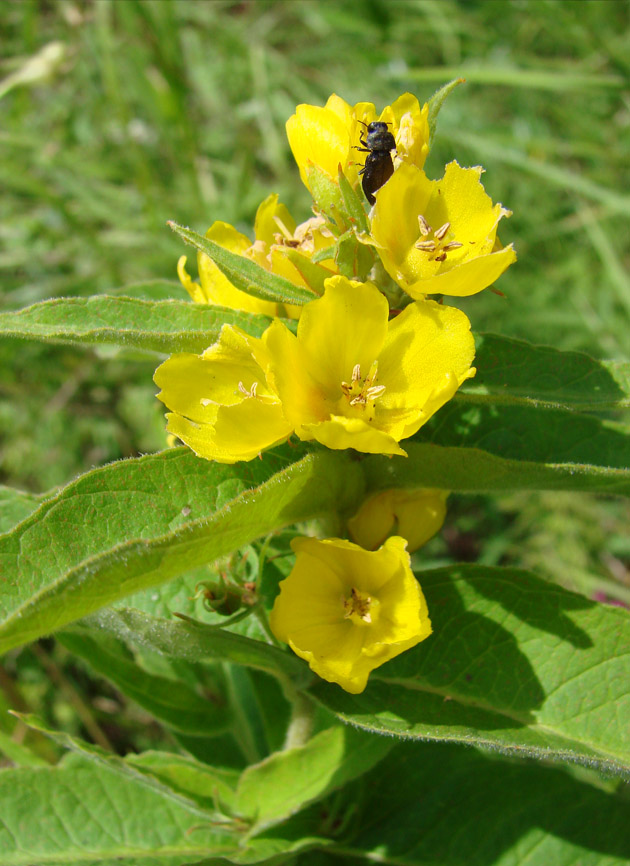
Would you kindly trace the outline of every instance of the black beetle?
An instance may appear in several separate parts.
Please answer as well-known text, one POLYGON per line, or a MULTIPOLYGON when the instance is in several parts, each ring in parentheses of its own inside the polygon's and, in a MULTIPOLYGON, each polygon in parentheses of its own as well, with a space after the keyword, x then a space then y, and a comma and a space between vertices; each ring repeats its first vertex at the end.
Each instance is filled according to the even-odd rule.
POLYGON ((370 205, 375 205, 375 198, 373 193, 383 186, 393 173, 394 169, 391 152, 396 146, 395 138, 388 128, 388 124, 382 121, 374 121, 367 125, 362 121, 358 121, 367 127, 367 137, 363 132, 360 137, 360 143, 362 147, 355 146, 357 150, 367 153, 365 164, 359 173, 362 177, 362 188, 370 205))

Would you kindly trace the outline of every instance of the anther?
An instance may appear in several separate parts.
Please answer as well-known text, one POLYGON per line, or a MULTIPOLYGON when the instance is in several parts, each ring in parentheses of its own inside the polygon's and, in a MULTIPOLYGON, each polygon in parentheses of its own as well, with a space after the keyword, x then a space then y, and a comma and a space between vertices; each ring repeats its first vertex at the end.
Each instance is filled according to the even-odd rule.
POLYGON ((418 220, 420 233, 424 236, 429 235, 432 231, 431 227, 426 220, 423 215, 419 215, 418 220))
POLYGON ((438 240, 442 240, 450 229, 450 222, 447 222, 434 232, 434 237, 438 239, 438 240))
POLYGON ((246 389, 242 381, 239 381, 238 386, 238 390, 247 398, 254 398, 257 396, 256 392, 257 390, 258 382, 254 382, 249 390, 246 389))

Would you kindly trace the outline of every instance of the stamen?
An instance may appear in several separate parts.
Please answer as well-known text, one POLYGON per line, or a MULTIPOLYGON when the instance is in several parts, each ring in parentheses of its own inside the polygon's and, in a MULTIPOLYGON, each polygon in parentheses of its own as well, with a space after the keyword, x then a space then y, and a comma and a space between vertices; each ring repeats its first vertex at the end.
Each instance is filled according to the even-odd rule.
POLYGON ((249 391, 246 389, 242 381, 239 381, 238 386, 239 392, 243 394, 247 398, 256 398, 257 393, 258 382, 254 381, 249 391))
POLYGON ((442 240, 450 229, 450 222, 447 222, 434 232, 434 237, 438 239, 438 240, 442 240))
POLYGON ((372 623, 372 617, 370 611, 372 600, 369 595, 365 595, 352 587, 350 597, 343 599, 344 613, 344 619, 350 619, 353 615, 358 617, 366 623, 372 623))
POLYGON ((377 378, 378 366, 378 362, 374 361, 367 376, 362 380, 360 364, 356 364, 353 368, 351 382, 341 382, 341 388, 342 392, 349 402, 349 406, 356 407, 369 408, 369 416, 368 420, 370 420, 373 413, 373 402, 380 397, 385 390, 385 385, 375 385, 377 378))
POLYGON ((420 232, 424 239, 416 242, 414 246, 422 252, 427 253, 429 257, 429 261, 442 262, 446 261, 447 253, 463 246, 462 242, 452 241, 442 244, 451 227, 450 221, 445 223, 433 233, 433 238, 428 240, 426 236, 432 232, 431 228, 424 217, 421 214, 418 218, 420 232))
POLYGON ((288 240, 292 240, 294 235, 290 232, 280 218, 276 215, 274 215, 273 220, 279 228, 284 238, 288 240))
POLYGON ((379 385, 377 386, 373 386, 367 389, 366 396, 368 401, 375 400, 383 394, 386 389, 386 385, 379 385))
POLYGON ((420 233, 424 236, 428 235, 432 232, 432 228, 428 223, 423 215, 419 215, 418 220, 420 233))

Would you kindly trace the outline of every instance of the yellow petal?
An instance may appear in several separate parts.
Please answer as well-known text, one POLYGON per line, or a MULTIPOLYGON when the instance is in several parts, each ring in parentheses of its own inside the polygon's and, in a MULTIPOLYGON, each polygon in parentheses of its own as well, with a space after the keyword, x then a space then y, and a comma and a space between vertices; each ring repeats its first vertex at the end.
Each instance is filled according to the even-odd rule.
MULTIPOLYGON (((420 106, 418 100, 413 94, 405 93, 396 99, 389 109, 393 126, 396 131, 396 154, 402 161, 411 163, 420 168, 424 166, 429 150, 429 142, 428 105, 420 106)), ((381 120, 390 121, 390 117, 384 111, 381 120)))
POLYGON ((435 191, 432 202, 435 206, 435 218, 430 208, 426 217, 437 228, 443 216, 450 221, 453 234, 468 243, 472 241, 483 242, 494 232, 501 217, 511 215, 499 204, 493 205, 491 198, 487 195, 481 182, 481 175, 483 171, 482 167, 462 168, 455 160, 446 165, 444 177, 435 183, 435 191), (438 210, 438 206, 444 202, 446 206, 446 210, 438 210))
POLYGON ((283 234, 287 237, 293 236, 296 226, 294 221, 285 205, 279 203, 278 194, 271 194, 260 204, 257 210, 254 227, 256 240, 261 241, 269 247, 274 243, 277 234, 283 234))
POLYGON ((315 423, 328 417, 329 411, 326 400, 317 383, 310 375, 302 348, 296 336, 288 330, 284 324, 276 320, 268 328, 261 339, 269 354, 269 364, 266 370, 268 380, 275 391, 280 397, 286 417, 291 421, 293 427, 306 423, 315 423))
POLYGON ((356 515, 348 520, 348 529, 354 541, 369 550, 375 550, 391 535, 397 535, 406 539, 408 552, 413 552, 423 545, 440 530, 445 518, 447 492, 441 490, 397 488, 382 491, 369 497, 364 501, 356 515))
POLYGON ((338 539, 317 540, 312 538, 297 539, 291 544, 297 556, 291 575, 282 582, 270 618, 271 631, 280 639, 288 643, 296 654, 303 658, 320 677, 338 684, 349 693, 359 693, 364 690, 371 671, 430 635, 431 627, 425 599, 411 570, 404 539, 393 537, 376 552, 366 551, 350 542, 338 539), (354 593, 363 605, 354 612, 354 593))
POLYGON ((286 416, 302 439, 316 438, 330 447, 358 447, 362 441, 368 451, 374 452, 379 441, 387 453, 403 453, 389 436, 383 435, 354 420, 357 411, 349 411, 346 420, 336 419, 340 402, 342 406, 348 402, 343 396, 342 383, 351 383, 356 366, 362 369, 364 378, 377 358, 387 332, 388 305, 383 295, 371 284, 354 283, 343 277, 333 277, 327 281, 323 297, 304 306, 296 337, 279 322, 274 322, 265 333, 263 341, 269 353, 268 378, 282 402, 286 416))
POLYGON ((184 353, 171 356, 156 371, 154 379, 161 390, 157 397, 172 411, 168 416, 168 430, 182 440, 200 456, 222 462, 253 459, 260 451, 285 439, 292 429, 285 417, 278 397, 268 388, 263 367, 266 362, 266 350, 262 342, 227 324, 222 329, 219 340, 200 356, 184 353))
POLYGON ((192 280, 185 267, 188 257, 184 255, 179 258, 177 265, 177 271, 180 281, 195 303, 207 303, 206 298, 201 286, 192 280))
POLYGON ((336 276, 326 280, 326 289, 323 297, 305 306, 298 327, 298 339, 303 347, 311 373, 318 381, 327 385, 349 381, 354 367, 358 364, 366 371, 379 354, 387 332, 388 304, 383 294, 371 283, 358 283, 341 276, 336 276))
MULTIPOLYGON (((235 309, 272 316, 276 315, 276 305, 272 302, 260 300, 236 288, 206 254, 198 253, 198 266, 201 283, 206 303, 215 304, 235 309)), ((243 256, 251 247, 251 241, 227 222, 217 221, 206 231, 206 237, 228 250, 243 256)))
POLYGON ((174 434, 200 457, 222 463, 231 463, 250 460, 256 457, 264 450, 286 440, 291 431, 283 415, 280 404, 266 404, 254 399, 247 399, 236 405, 215 407, 215 417, 212 424, 198 424, 182 416, 172 413, 167 414, 169 433, 174 434))
POLYGON ((475 374, 471 365, 475 352, 474 339, 470 330, 470 322, 463 312, 455 308, 429 301, 417 301, 407 306, 390 324, 388 336, 379 360, 379 379, 388 385, 377 405, 377 420, 380 412, 386 413, 415 408, 413 416, 402 412, 400 421, 388 431, 398 439, 413 435, 455 392, 461 383, 475 374))
POLYGON ((456 267, 423 280, 408 284, 405 289, 410 296, 416 298, 421 298, 426 294, 440 293, 445 295, 463 297, 475 294, 492 285, 511 264, 517 260, 516 252, 511 244, 500 250, 482 257, 468 259, 456 267))
POLYGON ((406 452, 399 446, 397 440, 390 434, 374 427, 359 418, 351 418, 333 415, 328 419, 319 423, 302 423, 295 427, 295 431, 299 438, 306 441, 313 439, 330 448, 338 450, 352 448, 363 453, 381 454, 407 456, 406 452))
POLYGON ((392 277, 398 281, 406 278, 401 269, 419 236, 418 216, 426 211, 433 192, 434 182, 429 180, 425 174, 411 165, 402 164, 388 182, 378 191, 377 202, 372 211, 371 232, 384 265, 392 277))
POLYGON ((311 164, 319 166, 330 177, 336 181, 338 174, 338 165, 345 167, 349 158, 351 142, 347 125, 337 114, 327 108, 303 104, 297 106, 295 114, 287 120, 286 129, 290 146, 299 168, 302 181, 308 187, 307 167, 311 164))
POLYGON ((384 266, 390 275, 411 296, 418 299, 433 293, 462 296, 474 294, 491 285, 517 257, 512 247, 502 248, 496 237, 498 221, 511 213, 498 204, 494 205, 480 183, 481 168, 463 169, 453 161, 446 168, 444 177, 438 181, 430 181, 423 172, 410 165, 401 165, 390 180, 379 192, 372 212, 371 233, 384 266))

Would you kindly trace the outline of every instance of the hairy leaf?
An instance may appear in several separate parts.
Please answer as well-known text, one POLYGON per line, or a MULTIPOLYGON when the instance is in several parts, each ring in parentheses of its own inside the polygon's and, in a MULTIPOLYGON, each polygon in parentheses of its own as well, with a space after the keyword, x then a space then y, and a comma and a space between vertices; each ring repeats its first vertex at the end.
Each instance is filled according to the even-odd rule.
POLYGON ((481 333, 475 335, 476 349, 475 365, 478 371, 475 378, 466 382, 458 393, 457 400, 487 404, 525 405, 582 410, 624 409, 630 407, 630 362, 596 360, 581 352, 561 351, 551 347, 532 345, 524 341, 498 335, 481 333))
MULTIPOLYGON (((414 745, 406 743, 399 746, 361 781, 360 790, 339 809, 338 822, 348 819, 347 841, 343 838, 327 851, 319 866, 355 866, 373 862, 403 866, 462 866, 496 866, 568 864, 583 866, 625 866, 630 860, 630 827, 628 803, 623 796, 615 795, 610 783, 588 772, 577 779, 563 769, 502 761, 471 749, 460 749, 450 745, 427 743, 414 745)), ((317 855, 299 862, 305 866, 318 864, 317 855)))
POLYGON ((313 293, 292 283, 285 278, 274 274, 266 270, 247 257, 232 252, 209 239, 187 228, 170 221, 169 226, 188 243, 209 257, 219 268, 235 287, 262 300, 291 304, 302 304, 314 299, 313 293))
POLYGON ((428 118, 430 138, 429 145, 432 145, 436 132, 438 115, 446 99, 457 85, 464 83, 466 79, 458 77, 440 88, 433 95, 429 101, 429 111, 428 118))
POLYGON ((300 452, 287 447, 266 454, 264 460, 228 466, 201 460, 182 448, 112 464, 86 474, 41 505, 38 511, 0 539, 0 651, 38 638, 140 589, 152 586, 232 551, 254 539, 289 524, 348 507, 359 499, 363 485, 359 467, 344 454, 320 451, 297 460, 300 452))
POLYGON ((92 669, 111 682, 124 694, 134 700, 155 718, 174 729, 188 734, 211 736, 228 729, 235 721, 223 694, 215 693, 204 697, 190 685, 182 681, 150 673, 135 661, 120 643, 107 636, 82 630, 63 632, 58 638, 65 647, 88 662, 92 669))
POLYGON ((329 793, 364 773, 380 761, 394 745, 394 740, 374 737, 349 726, 337 726, 320 732, 303 746, 276 753, 257 765, 251 766, 242 774, 236 794, 237 809, 255 821, 253 832, 257 832, 287 817, 311 803, 321 799, 329 793))
POLYGON ((546 462, 542 454, 537 460, 500 456, 481 447, 445 446, 438 444, 440 437, 436 436, 436 444, 411 441, 401 442, 409 457, 384 458, 379 456, 366 458, 362 463, 370 491, 392 487, 428 487, 456 491, 539 490, 566 490, 630 495, 630 469, 564 461, 558 454, 557 459, 546 462))
POLYGON ((30 515, 49 494, 34 494, 9 487, 0 485, 0 533, 6 532, 30 515))
POLYGON ((74 761, 67 766, 5 770, 0 773, 0 845, 3 866, 60 866, 122 863, 138 866, 183 866, 196 863, 209 856, 227 857, 238 849, 239 839, 233 829, 212 824, 210 815, 204 820, 197 809, 189 809, 158 788, 150 788, 139 778, 122 775, 106 766, 74 761))
POLYGON ((207 659, 222 660, 250 667, 274 674, 292 678, 297 685, 304 685, 312 678, 305 664, 296 657, 260 640, 251 639, 227 630, 188 619, 184 621, 168 621, 151 617, 133 609, 118 608, 104 610, 86 619, 86 624, 93 628, 99 628, 130 644, 177 658, 193 661, 207 659))
POLYGON ((44 301, 18 311, 0 313, 0 334, 64 344, 111 344, 128 348, 149 350, 165 353, 184 352, 201 352, 217 340, 223 323, 234 325, 258 337, 272 321, 266 316, 243 313, 217 306, 196 304, 183 300, 150 300, 102 295, 86 298, 61 298, 44 301))

